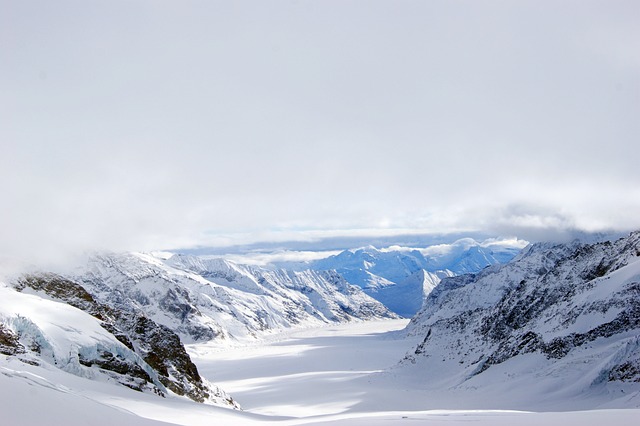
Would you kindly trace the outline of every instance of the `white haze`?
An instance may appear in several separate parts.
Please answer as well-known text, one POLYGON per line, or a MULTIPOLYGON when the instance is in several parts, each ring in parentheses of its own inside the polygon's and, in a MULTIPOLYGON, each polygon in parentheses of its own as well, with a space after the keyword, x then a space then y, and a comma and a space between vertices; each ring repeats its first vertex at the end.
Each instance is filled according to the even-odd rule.
POLYGON ((577 231, 625 230, 640 227, 640 169, 637 164, 640 129, 640 26, 640 3, 632 1, 329 1, 91 1, 0 0, 0 255, 52 260, 89 249, 158 249, 245 244, 260 241, 314 240, 338 235, 475 232, 537 240, 577 231))

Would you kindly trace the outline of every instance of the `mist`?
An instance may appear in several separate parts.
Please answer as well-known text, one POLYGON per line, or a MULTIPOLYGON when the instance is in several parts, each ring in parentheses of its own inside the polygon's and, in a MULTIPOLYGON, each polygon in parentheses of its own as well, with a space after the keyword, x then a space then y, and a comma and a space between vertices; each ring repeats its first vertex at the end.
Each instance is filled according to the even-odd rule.
POLYGON ((42 261, 68 258, 91 250, 143 250, 232 246, 279 241, 316 241, 336 237, 422 234, 473 234, 515 236, 532 241, 549 238, 564 238, 577 232, 626 231, 640 227, 640 171, 636 163, 640 130, 640 27, 640 4, 629 1, 475 1, 380 1, 174 2, 137 0, 100 2, 3 1, 0 17, 0 200, 0 255, 42 261))

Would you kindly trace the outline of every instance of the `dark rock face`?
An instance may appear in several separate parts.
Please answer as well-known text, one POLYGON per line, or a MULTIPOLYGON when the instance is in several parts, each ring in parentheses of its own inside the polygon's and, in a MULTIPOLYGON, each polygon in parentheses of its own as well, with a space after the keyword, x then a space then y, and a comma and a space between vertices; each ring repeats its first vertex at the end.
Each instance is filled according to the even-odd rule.
POLYGON ((19 337, 10 330, 0 323, 0 354, 9 355, 15 355, 25 353, 25 349, 23 345, 19 342, 19 337))
POLYGON ((211 391, 203 382, 195 365, 191 360, 178 336, 165 326, 159 325, 142 315, 138 315, 133 318, 121 321, 122 326, 127 330, 129 336, 133 336, 137 352, 141 354, 143 358, 159 375, 160 381, 169 389, 179 395, 185 395, 198 402, 204 402, 210 395, 211 391))
POLYGON ((137 391, 142 391, 149 390, 161 396, 165 396, 161 390, 153 384, 153 381, 149 374, 139 365, 131 362, 120 355, 115 355, 107 350, 98 351, 98 356, 89 358, 79 353, 79 363, 87 367, 97 367, 104 373, 111 377, 123 385, 137 391))
POLYGON ((640 260, 638 256, 640 245, 640 232, 634 232, 625 238, 594 244, 573 243, 564 245, 540 244, 531 246, 509 264, 490 267, 477 274, 444 279, 428 298, 423 309, 413 318, 407 329, 408 333, 426 336, 413 352, 406 356, 405 362, 418 363, 430 358, 456 361, 460 377, 470 378, 483 373, 493 366, 525 354, 542 354, 551 364, 579 354, 596 368, 592 383, 611 381, 640 382, 640 260), (608 362, 596 363, 597 355, 587 356, 592 351, 606 346, 609 350, 599 349, 608 362))
POLYGON ((609 381, 636 382, 640 382, 640 361, 636 360, 630 361, 625 362, 614 367, 610 372, 608 378, 609 381))
MULTIPOLYGON (((231 406, 236 406, 235 402, 218 390, 210 388, 208 384, 202 380, 195 365, 191 360, 177 334, 168 328, 158 324, 140 313, 134 314, 97 302, 80 284, 55 274, 39 274, 22 277, 15 285, 17 290, 22 291, 27 288, 40 292, 84 311, 103 322, 101 326, 128 348, 140 356, 140 361, 136 363, 126 359, 121 355, 98 349, 97 356, 90 358, 81 355, 78 360, 83 366, 99 368, 122 384, 136 390, 151 390, 157 394, 164 396, 163 386, 179 395, 184 395, 197 402, 205 402, 211 397, 224 397, 231 406), (154 371, 159 383, 155 382, 149 373, 150 368, 154 371)), ((11 342, 12 337, 1 338, 5 335, 0 328, 0 346, 4 340, 11 342)))

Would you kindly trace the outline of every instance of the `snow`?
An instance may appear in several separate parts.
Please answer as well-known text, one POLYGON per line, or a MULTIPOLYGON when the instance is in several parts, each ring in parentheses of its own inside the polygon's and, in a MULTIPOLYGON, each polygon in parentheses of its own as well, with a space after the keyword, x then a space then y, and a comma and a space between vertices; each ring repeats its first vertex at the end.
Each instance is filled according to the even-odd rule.
POLYGON ((189 350, 203 375, 213 377, 243 405, 245 411, 241 412, 197 403, 177 398, 160 398, 125 388, 70 375, 61 371, 23 364, 14 358, 0 356, 0 407, 4 424, 17 425, 63 424, 69 426, 90 424, 99 426, 121 424, 147 426, 169 424, 200 426, 215 424, 236 425, 278 424, 283 425, 321 424, 360 425, 416 424, 453 426, 473 423, 479 425, 553 425, 580 424, 586 426, 614 423, 618 425, 635 425, 640 415, 639 409, 614 409, 566 412, 530 412, 509 410, 499 407, 508 405, 508 400, 493 400, 493 406, 485 401, 485 406, 463 407, 468 400, 450 400, 448 408, 441 403, 448 398, 464 396, 469 390, 447 393, 425 392, 409 379, 380 372, 395 364, 409 345, 399 332, 406 324, 405 320, 367 322, 291 331, 271 337, 269 341, 227 348, 211 343, 189 345, 189 350))
MULTIPOLYGON (((252 339, 197 341, 186 346, 201 375, 224 389, 245 409, 241 412, 195 402, 169 394, 167 398, 132 390, 91 374, 88 368, 69 362, 80 354, 103 347, 127 357, 135 355, 102 328, 96 319, 70 306, 33 294, 22 294, 0 285, 0 322, 24 339, 26 335, 42 349, 37 366, 29 363, 34 358, 0 355, 0 405, 2 424, 17 425, 56 424, 199 425, 323 424, 366 425, 399 424, 460 425, 473 422, 479 425, 534 425, 599 424, 636 425, 640 416, 640 389, 637 382, 608 381, 609 373, 627 359, 637 359, 640 347, 637 329, 620 327, 613 335, 603 334, 574 347, 557 360, 537 350, 502 359, 477 375, 486 352, 477 335, 454 322, 435 324, 441 319, 494 306, 506 291, 513 290, 517 300, 525 300, 532 290, 523 284, 525 279, 552 287, 553 282, 532 279, 554 267, 560 284, 573 279, 576 293, 572 298, 554 298, 539 317, 531 318, 531 328, 547 339, 557 334, 584 332, 617 316, 640 277, 640 261, 636 250, 626 249, 630 255, 612 257, 611 272, 587 282, 578 279, 606 261, 599 251, 579 250, 580 270, 573 262, 557 263, 571 254, 574 246, 558 246, 549 251, 543 246, 531 247, 508 267, 490 267, 475 276, 450 278, 434 289, 424 308, 406 331, 407 320, 361 321, 342 323, 306 322, 295 328, 273 329, 252 339), (429 350, 420 347, 429 339, 429 350)), ((120 267, 117 284, 132 281, 151 298, 161 285, 182 284, 214 302, 216 296, 226 303, 243 294, 248 304, 233 303, 224 315, 249 315, 254 308, 265 309, 269 306, 252 291, 245 294, 238 289, 274 291, 276 281, 284 283, 273 296, 304 289, 310 305, 322 311, 330 301, 307 291, 321 277, 315 272, 262 271, 258 282, 254 269, 219 260, 175 259, 139 254, 116 261, 107 259, 98 266, 105 271, 120 267), (215 271, 216 283, 204 277, 215 271)), ((348 288, 344 281, 331 282, 338 294, 348 288)), ((615 247, 603 245, 598 248, 615 254, 615 247)))
POLYGON ((278 332, 282 328, 317 325, 336 322, 395 316, 381 304, 368 296, 357 287, 351 286, 334 272, 269 270, 237 264, 223 259, 204 259, 196 256, 176 255, 165 260, 143 252, 94 256, 86 266, 78 267, 75 278, 100 302, 134 312, 141 310, 153 320, 174 330, 184 342, 213 340, 255 339, 257 335, 266 332, 278 332))
POLYGON ((372 322, 316 329, 301 330, 284 334, 270 344, 236 348, 223 352, 217 351, 213 345, 192 345, 188 349, 203 375, 215 377, 218 384, 231 392, 235 399, 243 401, 243 408, 248 411, 271 415, 288 415, 303 416, 311 410, 316 414, 337 414, 362 401, 357 396, 362 394, 362 381, 370 375, 396 363, 404 354, 407 347, 405 342, 399 345, 392 345, 395 330, 402 327, 407 321, 372 322), (263 368, 265 359, 270 363, 268 369, 263 368))
MULTIPOLYGON (((87 388, 97 388, 99 384, 87 380, 77 383, 69 374, 47 370, 8 359, 0 354, 0 406, 3 425, 14 426, 39 426, 47 424, 55 425, 76 426, 95 425, 93 426, 112 425, 160 426, 168 424, 156 420, 146 419, 126 410, 104 403, 85 394, 87 388), (80 386, 73 389, 76 384, 80 386)), ((111 392, 121 398, 126 398, 130 395, 120 394, 116 386, 108 385, 102 388, 104 396, 111 392)), ((135 393, 126 389, 124 392, 135 393)))
POLYGON ((111 334, 101 327, 99 321, 82 311, 63 303, 53 301, 34 295, 19 293, 10 288, 0 285, 0 323, 6 324, 14 333, 29 336, 40 348, 41 354, 43 359, 73 374, 94 377, 92 371, 78 364, 78 354, 88 356, 95 355, 98 349, 106 350, 140 364, 145 365, 139 357, 120 342, 111 334))

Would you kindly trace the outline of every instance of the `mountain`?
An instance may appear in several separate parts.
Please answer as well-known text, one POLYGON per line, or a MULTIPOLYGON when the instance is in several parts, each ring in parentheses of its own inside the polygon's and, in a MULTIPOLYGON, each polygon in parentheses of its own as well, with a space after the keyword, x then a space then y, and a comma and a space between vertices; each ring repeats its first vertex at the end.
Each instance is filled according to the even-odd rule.
POLYGON ((444 277, 453 276, 452 271, 439 271, 435 273, 427 271, 423 269, 419 269, 399 283, 379 288, 373 288, 365 289, 365 292, 382 303, 392 311, 404 317, 409 318, 419 311, 423 304, 425 299, 444 277))
POLYGON ((395 314, 332 271, 276 271, 244 266, 218 259, 209 260, 191 256, 176 255, 166 258, 141 253, 95 254, 86 264, 78 266, 71 274, 32 273, 0 285, 0 353, 26 363, 59 370, 81 377, 118 384, 139 391, 164 396, 183 396, 198 402, 237 408, 237 403, 221 389, 202 378, 182 342, 255 338, 266 333, 274 333, 286 328, 336 323, 356 320, 396 318, 395 314))
POLYGON ((51 369, 59 369, 67 373, 93 380, 116 383, 141 392, 148 392, 164 397, 171 395, 183 396, 198 402, 237 408, 237 404, 223 391, 201 377, 177 335, 167 328, 157 324, 142 314, 133 315, 99 303, 77 283, 55 274, 26 275, 14 283, 15 289, 4 285, 0 286, 0 353, 16 358, 25 363, 51 369))
POLYGON ((495 241, 481 243, 469 238, 458 240, 451 244, 445 244, 419 249, 412 249, 400 247, 393 247, 386 249, 378 249, 372 246, 344 251, 336 255, 306 263, 304 267, 316 270, 334 270, 341 274, 348 282, 359 286, 369 295, 382 303, 396 313, 406 317, 411 317, 421 308, 423 300, 442 277, 479 271, 487 266, 507 262, 517 255, 523 245, 522 240, 516 243, 495 241), (425 280, 432 285, 423 285, 425 280))
POLYGON ((426 269, 430 271, 441 270, 448 270, 457 275, 468 273, 475 273, 490 265, 507 263, 517 255, 527 242, 521 240, 489 241, 480 243, 470 238, 464 238, 458 240, 451 244, 446 244, 431 246, 423 249, 421 253, 425 256, 427 263, 426 269))
POLYGON ((349 284, 335 271, 276 271, 240 265, 221 259, 207 259, 186 255, 175 255, 167 259, 141 253, 122 253, 95 256, 83 267, 77 271, 74 278, 99 302, 134 314, 142 311, 146 316, 176 332, 184 342, 252 338, 262 333, 276 332, 284 328, 379 318, 394 318, 394 314, 356 287, 349 284))
POLYGON ((491 266, 478 273, 446 278, 429 294, 423 307, 407 326, 406 334, 420 337, 421 341, 403 360, 398 370, 422 379, 424 386, 448 389, 489 391, 495 396, 497 388, 516 399, 548 401, 581 401, 588 407, 589 396, 599 395, 612 400, 632 390, 640 391, 640 231, 625 238, 593 244, 574 242, 570 244, 536 244, 528 247, 508 264, 491 266))

